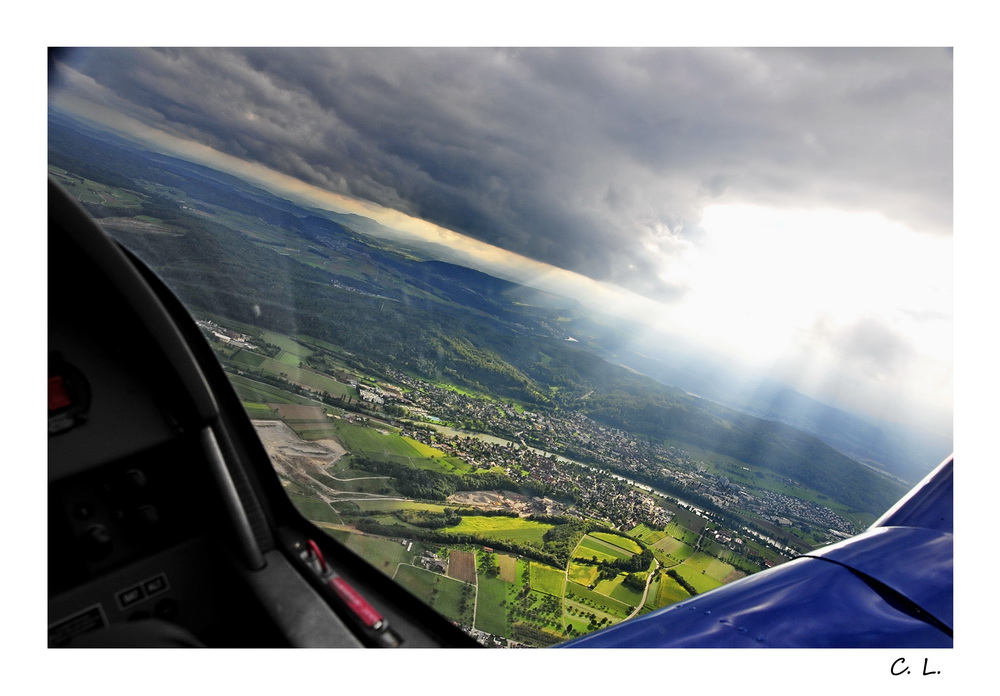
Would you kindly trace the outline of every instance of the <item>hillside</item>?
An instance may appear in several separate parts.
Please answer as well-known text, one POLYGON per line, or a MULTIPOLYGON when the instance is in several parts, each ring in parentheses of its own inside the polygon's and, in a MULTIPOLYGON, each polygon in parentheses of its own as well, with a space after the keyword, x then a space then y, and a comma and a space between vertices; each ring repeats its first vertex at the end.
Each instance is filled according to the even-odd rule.
POLYGON ((814 437, 787 425, 750 416, 699 398, 607 361, 595 336, 574 335, 578 343, 566 342, 566 325, 585 326, 579 305, 468 269, 416 256, 412 250, 397 252, 355 230, 223 174, 161 155, 153 155, 115 139, 54 123, 50 125, 53 164, 73 171, 76 149, 88 152, 89 166, 74 174, 125 190, 142 200, 138 208, 89 203, 88 207, 127 246, 156 271, 187 304, 284 334, 308 334, 344 348, 360 364, 377 370, 385 366, 521 404, 533 410, 576 410, 603 424, 650 438, 685 442, 788 477, 864 511, 878 515, 905 491, 814 437))

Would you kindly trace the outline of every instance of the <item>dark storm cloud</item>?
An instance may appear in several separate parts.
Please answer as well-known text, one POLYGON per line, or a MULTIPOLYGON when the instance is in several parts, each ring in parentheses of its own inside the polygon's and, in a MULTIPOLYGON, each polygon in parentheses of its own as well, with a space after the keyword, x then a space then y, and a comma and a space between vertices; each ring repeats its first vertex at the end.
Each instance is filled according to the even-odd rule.
POLYGON ((110 49, 91 52, 76 67, 113 93, 116 106, 160 128, 336 191, 371 200, 525 255, 662 298, 684 292, 660 271, 697 225, 703 206, 714 201, 874 210, 925 232, 951 234, 951 54, 943 50, 867 50, 413 49, 224 49, 134 50, 110 49))

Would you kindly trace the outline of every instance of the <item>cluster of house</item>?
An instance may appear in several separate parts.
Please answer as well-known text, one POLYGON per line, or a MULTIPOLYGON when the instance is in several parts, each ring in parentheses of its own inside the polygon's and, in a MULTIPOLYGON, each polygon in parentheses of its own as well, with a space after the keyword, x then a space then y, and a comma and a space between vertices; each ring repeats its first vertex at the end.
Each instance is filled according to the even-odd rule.
POLYGON ((364 401, 375 404, 404 403, 412 414, 438 414, 429 420, 446 420, 461 424, 476 424, 479 431, 511 433, 521 441, 522 447, 495 446, 473 438, 448 438, 417 432, 407 434, 461 457, 477 468, 501 467, 509 475, 547 483, 556 491, 575 492, 579 506, 625 529, 642 521, 662 526, 670 521, 670 513, 658 505, 651 496, 608 475, 599 475, 586 467, 580 467, 523 446, 526 441, 542 450, 559 448, 566 443, 574 443, 599 457, 638 474, 656 472, 708 497, 721 506, 751 510, 771 519, 787 516, 808 521, 840 533, 854 533, 851 523, 827 507, 775 493, 761 492, 752 494, 724 477, 713 476, 684 450, 640 439, 630 433, 598 424, 578 411, 556 415, 519 411, 511 405, 478 399, 395 372, 391 377, 406 388, 406 392, 386 384, 377 386, 354 383, 364 401))
POLYGON ((363 385, 358 387, 359 397, 366 402, 381 405, 385 405, 385 398, 378 387, 367 387, 363 385))
POLYGON ((447 571, 447 563, 433 552, 426 549, 419 558, 420 565, 427 570, 445 575, 447 571))

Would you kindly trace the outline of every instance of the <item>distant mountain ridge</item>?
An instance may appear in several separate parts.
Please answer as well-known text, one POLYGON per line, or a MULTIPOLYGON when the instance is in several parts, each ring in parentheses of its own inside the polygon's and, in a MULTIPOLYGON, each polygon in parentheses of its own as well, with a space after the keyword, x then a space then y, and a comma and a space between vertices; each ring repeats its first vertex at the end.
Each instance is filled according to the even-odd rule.
POLYGON ((912 486, 953 452, 951 439, 914 427, 869 419, 820 402, 772 379, 746 381, 745 376, 724 367, 692 366, 664 351, 663 357, 659 359, 640 354, 617 354, 616 359, 660 380, 747 414, 788 425, 814 435, 846 456, 892 474, 912 486))
POLYGON ((870 463, 897 475, 910 484, 914 484, 951 453, 952 445, 950 440, 912 427, 897 424, 872 422, 821 403, 786 387, 762 387, 747 404, 747 410, 768 419, 780 421, 815 435, 840 451, 859 461, 870 463))

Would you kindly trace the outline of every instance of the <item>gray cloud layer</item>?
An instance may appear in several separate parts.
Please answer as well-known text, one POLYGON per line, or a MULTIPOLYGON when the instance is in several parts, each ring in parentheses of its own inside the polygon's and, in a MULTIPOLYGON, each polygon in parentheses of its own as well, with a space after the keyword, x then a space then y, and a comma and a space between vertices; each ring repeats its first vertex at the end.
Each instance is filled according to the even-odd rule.
POLYGON ((700 210, 712 201, 876 211, 926 233, 950 235, 952 211, 952 56, 945 49, 701 50, 659 49, 195 49, 163 50, 101 49, 85 53, 74 67, 103 86, 116 107, 158 127, 332 190, 378 202, 522 254, 664 299, 685 291, 658 274, 684 238, 696 238, 700 210))

